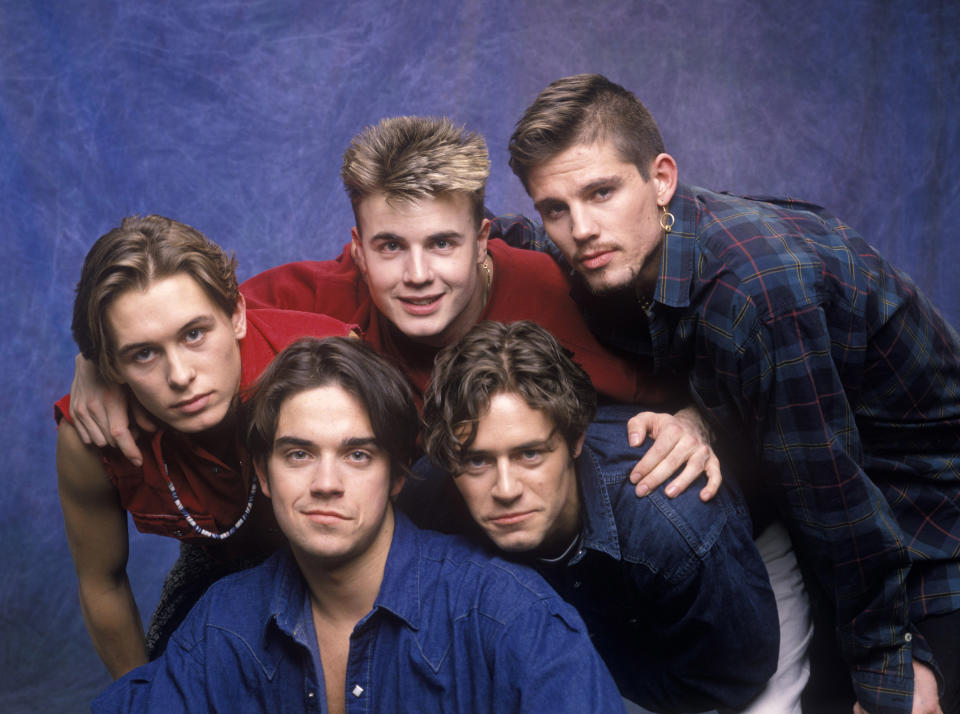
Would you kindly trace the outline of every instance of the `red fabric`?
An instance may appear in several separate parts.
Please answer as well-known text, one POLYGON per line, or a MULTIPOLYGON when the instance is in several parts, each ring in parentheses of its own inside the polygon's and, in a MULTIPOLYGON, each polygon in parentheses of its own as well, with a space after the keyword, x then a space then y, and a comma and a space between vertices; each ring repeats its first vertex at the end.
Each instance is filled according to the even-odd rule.
MULTIPOLYGON (((589 375, 598 393, 613 400, 651 405, 664 403, 668 396, 667 389, 644 381, 636 361, 623 359, 600 345, 589 330, 577 306, 570 296, 568 282, 553 260, 545 254, 513 248, 497 238, 488 242, 488 251, 494 263, 493 281, 488 302, 480 319, 504 322, 531 320, 550 331, 589 375)), ((241 285, 241 289, 251 307, 271 307, 322 313, 359 325, 367 342, 398 365, 421 392, 426 387, 437 350, 409 340, 392 328, 374 306, 362 275, 352 258, 349 243, 337 260, 296 262, 277 267, 255 276, 241 285)))
MULTIPOLYGON (((215 542, 196 533, 174 505, 163 471, 165 465, 183 506, 203 529, 217 533, 228 531, 245 511, 254 473, 245 460, 245 451, 238 441, 235 447, 237 464, 225 463, 199 445, 188 435, 160 427, 156 432, 141 434, 136 441, 144 458, 144 467, 135 467, 116 448, 101 449, 105 472, 118 491, 121 504, 130 514, 138 530, 207 545, 215 542)), ((298 338, 306 336, 343 336, 349 334, 351 326, 327 316, 292 311, 247 309, 247 334, 240 343, 241 359, 241 389, 251 384, 279 351, 298 338)), ((254 540, 275 527, 269 502, 258 493, 252 515, 234 536, 221 542, 225 549, 237 555, 255 548, 254 540)), ((69 394, 55 404, 55 419, 69 418, 69 394)))

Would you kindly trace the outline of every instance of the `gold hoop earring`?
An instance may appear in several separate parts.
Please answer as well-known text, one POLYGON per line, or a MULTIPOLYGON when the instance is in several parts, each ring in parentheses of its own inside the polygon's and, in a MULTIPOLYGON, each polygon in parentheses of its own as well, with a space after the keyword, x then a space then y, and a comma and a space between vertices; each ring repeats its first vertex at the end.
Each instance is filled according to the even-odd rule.
POLYGON ((660 205, 661 213, 659 217, 659 224, 666 234, 670 233, 672 228, 675 223, 675 217, 672 213, 668 211, 666 205, 660 205))

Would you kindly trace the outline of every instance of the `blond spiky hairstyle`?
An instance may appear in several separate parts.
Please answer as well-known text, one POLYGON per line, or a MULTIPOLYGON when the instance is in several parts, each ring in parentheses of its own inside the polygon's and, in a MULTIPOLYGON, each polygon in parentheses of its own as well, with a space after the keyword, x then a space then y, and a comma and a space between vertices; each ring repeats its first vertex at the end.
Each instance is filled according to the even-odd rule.
POLYGON ((402 116, 384 119, 357 135, 344 153, 341 177, 356 216, 358 204, 367 196, 377 193, 385 194, 387 201, 412 201, 454 193, 463 193, 470 199, 475 221, 478 227, 483 219, 484 190, 490 166, 486 145, 482 136, 455 124, 448 118, 402 116))

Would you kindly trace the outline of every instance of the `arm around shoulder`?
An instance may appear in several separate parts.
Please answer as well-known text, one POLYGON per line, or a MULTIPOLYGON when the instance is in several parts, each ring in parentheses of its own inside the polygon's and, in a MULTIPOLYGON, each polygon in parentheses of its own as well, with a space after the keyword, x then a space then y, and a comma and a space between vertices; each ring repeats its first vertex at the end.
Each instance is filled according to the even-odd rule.
POLYGON ((74 427, 64 420, 59 427, 57 445, 58 488, 67 537, 78 578, 80 603, 84 619, 95 648, 111 675, 116 678, 147 661, 142 624, 126 573, 128 550, 126 513, 120 504, 116 490, 107 477, 97 448, 83 443, 74 427))

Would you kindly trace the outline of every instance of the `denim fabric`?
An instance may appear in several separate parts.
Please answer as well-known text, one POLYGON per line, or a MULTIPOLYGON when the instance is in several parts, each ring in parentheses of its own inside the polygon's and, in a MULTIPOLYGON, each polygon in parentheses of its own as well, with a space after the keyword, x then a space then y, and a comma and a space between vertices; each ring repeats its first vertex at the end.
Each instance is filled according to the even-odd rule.
MULTIPOLYGON (((372 611, 358 622, 351 637, 345 692, 347 712, 521 712, 623 712, 623 703, 608 672, 591 645, 580 617, 533 571, 498 559, 461 539, 419 530, 399 513, 381 589, 372 611)), ((171 639, 165 656, 124 676, 94 702, 93 712, 135 711, 274 712, 326 711, 324 682, 308 592, 291 554, 285 549, 258 567, 221 580, 205 595, 171 639)))
POLYGON ((639 410, 634 406, 601 407, 588 432, 577 466, 583 506, 583 534, 579 547, 564 565, 542 566, 542 572, 561 595, 579 610, 597 647, 626 698, 656 712, 697 711, 713 708, 741 708, 759 693, 778 665, 779 627, 776 605, 763 562, 753 542, 749 517, 739 497, 725 484, 714 500, 703 504, 694 486, 673 500, 665 497, 660 489, 640 500, 626 477, 645 451, 627 446, 625 422, 639 410))

